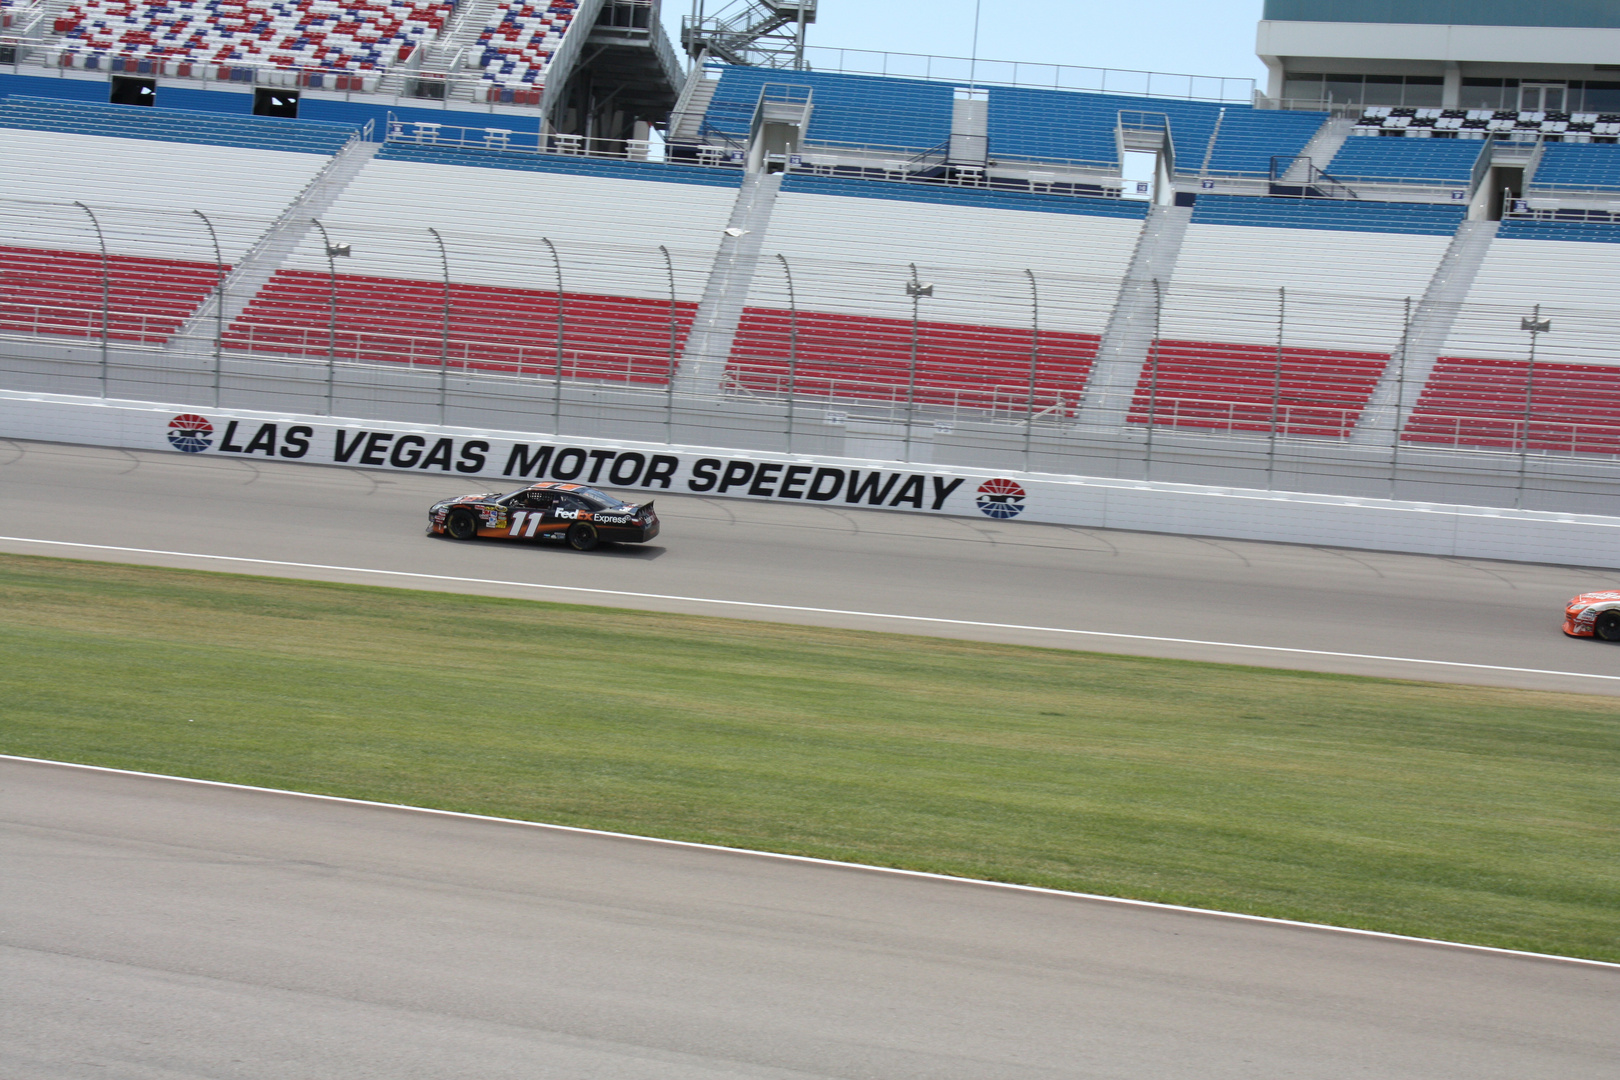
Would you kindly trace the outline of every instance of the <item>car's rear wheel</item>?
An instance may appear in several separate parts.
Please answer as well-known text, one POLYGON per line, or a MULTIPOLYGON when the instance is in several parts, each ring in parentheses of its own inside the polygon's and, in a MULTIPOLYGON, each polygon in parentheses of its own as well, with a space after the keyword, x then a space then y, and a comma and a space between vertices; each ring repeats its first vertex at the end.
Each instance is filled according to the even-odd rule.
POLYGON ((600 541, 596 528, 592 525, 585 523, 576 523, 570 527, 566 535, 568 544, 577 551, 588 551, 596 547, 600 541))
POLYGON ((455 509, 449 514, 446 521, 446 530, 450 536, 458 540, 469 540, 475 538, 477 534, 477 521, 475 516, 471 511, 464 509, 455 509))
POLYGON ((1620 611, 1608 611, 1600 614, 1597 618, 1594 625, 1594 632, 1596 637, 1602 640, 1610 642, 1620 642, 1620 611))

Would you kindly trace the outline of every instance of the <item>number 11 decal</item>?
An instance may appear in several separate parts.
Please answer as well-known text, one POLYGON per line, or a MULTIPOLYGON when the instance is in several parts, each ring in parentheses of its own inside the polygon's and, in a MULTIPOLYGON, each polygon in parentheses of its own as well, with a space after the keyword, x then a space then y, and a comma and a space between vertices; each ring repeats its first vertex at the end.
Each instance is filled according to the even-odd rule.
POLYGON ((543 516, 540 512, 522 511, 513 515, 509 535, 516 536, 533 537, 543 516), (527 524, 527 531, 523 532, 525 524, 527 524))

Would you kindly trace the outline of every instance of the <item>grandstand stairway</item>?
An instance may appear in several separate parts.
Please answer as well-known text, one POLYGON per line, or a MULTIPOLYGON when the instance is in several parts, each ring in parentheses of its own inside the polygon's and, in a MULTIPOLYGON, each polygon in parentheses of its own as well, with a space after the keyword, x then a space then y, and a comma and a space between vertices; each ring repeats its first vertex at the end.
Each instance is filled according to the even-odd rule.
POLYGON ((1313 179, 1312 168, 1323 172, 1351 134, 1355 126, 1355 119, 1350 117, 1329 117, 1302 149, 1280 178, 1280 182, 1287 184, 1303 184, 1313 179))
POLYGON ((699 143, 706 114, 719 86, 719 80, 706 78, 702 68, 696 68, 688 79, 670 119, 667 142, 675 144, 699 143))
POLYGON ((1137 384, 1156 333, 1156 282, 1161 286, 1169 283, 1194 210, 1189 207, 1156 205, 1151 208, 1102 339, 1087 388, 1081 419, 1084 424, 1116 429, 1125 425, 1130 396, 1137 384))
POLYGON ((1462 221, 1422 298, 1415 307, 1402 349, 1392 356, 1389 364, 1369 398, 1364 420, 1351 434, 1351 443, 1365 445, 1393 445, 1398 419, 1412 416, 1459 312, 1472 287, 1501 222, 1462 221))
POLYGON ((681 358, 675 387, 682 392, 703 395, 719 395, 737 331, 760 258, 762 246, 785 174, 755 174, 744 179, 695 316, 694 327, 681 358))
MULTIPOLYGON (((384 145, 354 139, 341 148, 228 275, 222 290, 225 296, 224 325, 229 325, 238 319, 312 230, 314 221, 323 216, 384 145)), ((211 296, 182 328, 181 337, 191 339, 197 349, 205 339, 211 341, 222 318, 217 311, 218 297, 211 296)))

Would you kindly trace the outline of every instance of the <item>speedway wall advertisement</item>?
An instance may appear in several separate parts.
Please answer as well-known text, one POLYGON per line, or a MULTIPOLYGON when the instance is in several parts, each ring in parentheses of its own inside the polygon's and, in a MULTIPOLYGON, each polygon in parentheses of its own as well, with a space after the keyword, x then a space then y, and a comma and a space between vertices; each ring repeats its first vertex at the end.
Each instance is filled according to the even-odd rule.
POLYGON ((777 501, 808 505, 1309 544, 1601 567, 1620 566, 1620 518, 1071 476, 1031 474, 813 456, 770 454, 449 427, 0 391, 0 437, 160 451, 183 455, 410 472, 444 477, 444 495, 513 489, 542 479, 594 484, 645 501, 661 493, 777 501))

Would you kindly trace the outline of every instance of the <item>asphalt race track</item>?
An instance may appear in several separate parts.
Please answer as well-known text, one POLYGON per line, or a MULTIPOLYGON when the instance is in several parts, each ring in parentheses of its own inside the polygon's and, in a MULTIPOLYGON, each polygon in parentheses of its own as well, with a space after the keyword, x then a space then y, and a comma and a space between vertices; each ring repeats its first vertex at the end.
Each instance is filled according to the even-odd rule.
MULTIPOLYGON (((1620 1058, 1619 969, 611 837, 37 764, 0 760, 0 1075, 7 1080, 237 1078, 648 1078, 1165 1078, 1607 1078, 1620 1058)), ((0 441, 0 550, 608 604, 1241 662, 1614 693, 1620 677, 1620 649, 1561 638, 1556 624, 1563 600, 1620 576, 1588 571, 660 495, 665 533, 654 545, 589 552, 424 538, 425 505, 467 483, 403 474, 0 441), (1327 651, 1495 666, 1455 668, 1320 654, 1327 651), (1055 633, 1061 629, 1230 643, 1211 645, 1055 633), (536 584, 656 594, 664 599, 535 589, 536 584)))
POLYGON ((1575 593, 1620 586, 1620 572, 1136 533, 671 494, 656 496, 664 533, 653 543, 591 552, 486 541, 467 544, 423 536, 429 502, 483 485, 453 477, 0 440, 0 550, 601 604, 1273 666, 1620 695, 1620 648, 1559 633, 1562 605, 1575 593), (532 585, 640 593, 626 597, 532 585), (197 554, 267 562, 207 560, 197 554), (919 616, 932 622, 872 616, 919 616))
POLYGON ((309 1080, 836 1078, 990 1080, 1005 1078, 1514 1080, 1610 1078, 1620 1054, 1620 970, 731 853, 55 766, 0 760, 0 899, 4 906, 0 1074, 11 1080, 55 1078, 309 1080))

